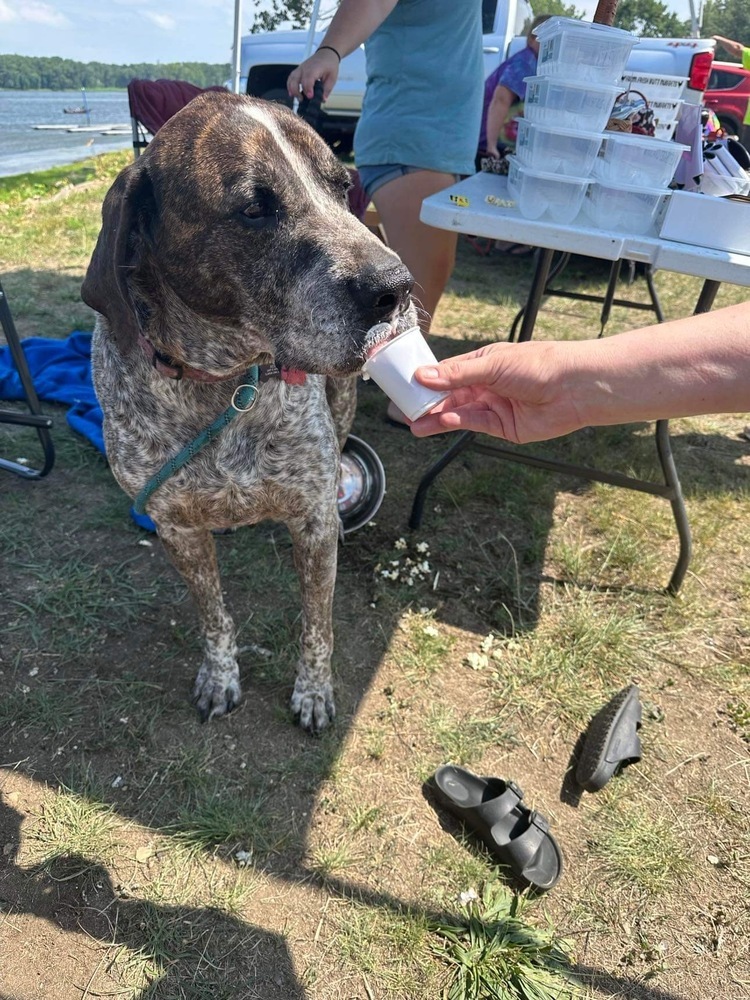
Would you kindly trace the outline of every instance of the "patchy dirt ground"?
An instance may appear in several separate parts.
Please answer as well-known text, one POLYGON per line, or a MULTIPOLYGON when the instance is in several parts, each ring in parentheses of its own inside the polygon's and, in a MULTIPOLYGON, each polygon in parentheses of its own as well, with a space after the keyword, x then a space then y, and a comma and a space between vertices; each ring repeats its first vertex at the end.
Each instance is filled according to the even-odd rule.
MULTIPOLYGON (((432 1000, 441 994, 446 970, 434 953, 431 920, 456 913, 458 895, 495 874, 490 857, 435 805, 424 782, 447 759, 519 782, 531 804, 550 818, 567 866, 558 888, 526 910, 532 922, 550 921, 571 944, 574 966, 591 995, 649 1000, 739 1000, 750 995, 747 940, 750 929, 750 695, 747 637, 750 626, 748 446, 741 417, 683 421, 674 426, 674 445, 695 538, 695 559, 679 599, 662 593, 677 552, 668 505, 657 499, 565 479, 467 453, 439 478, 429 496, 421 531, 407 531, 408 512, 420 474, 449 442, 420 442, 382 422, 383 398, 363 384, 356 433, 375 446, 386 466, 390 486, 380 514, 341 548, 336 607, 337 725, 317 741, 298 732, 287 713, 300 612, 288 538, 281 526, 267 525, 216 539, 228 602, 240 630, 243 704, 229 719, 201 726, 188 698, 200 651, 193 607, 154 539, 135 527, 103 460, 65 425, 64 410, 53 406, 58 462, 51 477, 33 484, 2 472, 0 618, 0 998, 76 1000, 92 997, 299 1000, 432 1000), (568 775, 576 744, 591 714, 618 689, 638 682, 644 706, 644 758, 596 796, 577 793, 568 775), (429 573, 410 587, 375 570, 415 554, 417 541, 428 543, 429 573)), ((584 433, 538 450, 654 475, 651 429, 632 427, 584 433)), ((476 268, 494 266, 465 254, 438 323, 441 355, 466 345, 455 333, 480 292, 471 284, 476 268)), ((0 455, 36 457, 34 434, 0 426, 0 455)), ((519 262, 504 265, 503 316, 512 314, 528 275, 519 262)), ((544 314, 550 330, 569 322, 566 307, 554 303, 544 314)))

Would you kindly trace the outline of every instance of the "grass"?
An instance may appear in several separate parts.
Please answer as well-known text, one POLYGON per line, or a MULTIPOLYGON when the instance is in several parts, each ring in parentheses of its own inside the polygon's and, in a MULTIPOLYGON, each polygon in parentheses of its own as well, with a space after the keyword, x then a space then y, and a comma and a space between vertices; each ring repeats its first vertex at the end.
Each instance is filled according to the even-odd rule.
POLYGON ((571 976, 569 958, 564 944, 548 931, 531 926, 522 916, 524 907, 522 898, 514 895, 496 882, 488 881, 479 896, 474 892, 466 893, 461 905, 461 918, 457 921, 437 923, 431 928, 437 940, 433 945, 434 954, 448 967, 448 979, 442 994, 447 1000, 570 1000, 582 996, 579 986, 571 976))
POLYGON ((98 862, 105 864, 111 863, 116 847, 115 831, 117 823, 113 808, 97 801, 84 798, 64 786, 45 801, 40 822, 34 833, 36 859, 41 867, 50 870, 56 865, 58 873, 62 862, 69 870, 75 858, 75 869, 85 871, 98 862))
MULTIPOLYGON (((389 490, 375 522, 341 546, 335 611, 337 723, 315 741, 295 730, 287 711, 300 630, 299 594, 285 528, 267 524, 216 539, 224 593, 237 627, 244 702, 229 718, 201 727, 189 702, 202 647, 192 604, 154 538, 146 539, 128 518, 128 503, 98 453, 66 427, 63 408, 51 407, 58 464, 47 481, 28 484, 6 475, 0 500, 3 572, 0 576, 0 849, 10 843, 10 873, 28 886, 8 902, 24 911, 0 921, 0 948, 25 957, 0 969, 0 994, 31 995, 49 959, 37 930, 56 935, 56 1000, 90 995, 201 1000, 259 994, 309 1000, 412 1000, 629 995, 648 1000, 739 1000, 748 920, 750 609, 750 482, 743 416, 675 421, 672 438, 695 539, 691 570, 677 601, 662 593, 677 552, 670 507, 663 500, 466 454, 439 477, 429 495, 420 532, 405 528, 417 479, 447 446, 382 427, 382 396, 363 386, 355 431, 375 444, 386 466, 389 490), (533 806, 550 818, 567 866, 559 885, 541 901, 510 897, 485 850, 458 836, 423 792, 422 782, 446 759, 520 782, 533 806), (643 759, 598 796, 584 796, 575 809, 561 794, 573 747, 591 715, 623 685, 638 682, 644 704, 643 759), (81 942, 49 921, 38 886, 67 896, 71 913, 87 893, 89 917, 103 905, 106 928, 81 942)), ((0 180, 2 280, 21 336, 65 337, 74 328, 91 330, 93 315, 79 300, 80 282, 97 233, 102 198, 127 152, 38 175, 0 180)), ((504 334, 529 287, 529 262, 476 254, 460 240, 456 270, 436 319, 435 350, 444 356, 504 334)), ((585 432, 530 450, 646 476, 655 474, 652 427, 645 425, 585 432)), ((543 306, 536 336, 557 339, 588 337, 598 330, 598 306, 555 299, 543 306)), ((656 279, 667 317, 685 315, 701 282, 659 272, 656 279)), ((601 292, 608 268, 575 258, 561 281, 577 291, 601 292)), ((34 456, 34 433, 0 426, 0 454, 34 456)), ((616 307, 607 334, 631 327, 644 318, 616 307)), ((724 286, 718 304, 744 299, 745 291, 724 286)), ((627 294, 645 295, 639 278, 627 294)))
POLYGON ((502 746, 507 748, 517 743, 517 737, 506 729, 501 717, 477 718, 460 714, 449 708, 442 706, 432 709, 425 723, 426 730, 440 749, 444 760, 459 764, 473 764, 482 758, 490 746, 502 746))
POLYGON ((9 631, 26 630, 28 621, 33 623, 30 633, 32 644, 38 648, 43 642, 47 652, 69 657, 88 652, 101 642, 104 625, 121 631, 131 624, 154 599, 157 592, 153 582, 147 591, 131 580, 127 561, 112 567, 102 567, 75 555, 63 562, 20 563, 18 569, 29 581, 26 599, 10 598, 9 606, 15 614, 7 626, 9 631))
POLYGON ((668 890, 674 890, 675 884, 688 876, 692 869, 690 853, 685 849, 685 837, 676 825, 674 817, 659 813, 657 803, 652 803, 649 810, 622 802, 608 815, 603 816, 602 830, 592 845, 594 854, 600 858, 609 876, 613 879, 652 895, 658 895, 668 890))

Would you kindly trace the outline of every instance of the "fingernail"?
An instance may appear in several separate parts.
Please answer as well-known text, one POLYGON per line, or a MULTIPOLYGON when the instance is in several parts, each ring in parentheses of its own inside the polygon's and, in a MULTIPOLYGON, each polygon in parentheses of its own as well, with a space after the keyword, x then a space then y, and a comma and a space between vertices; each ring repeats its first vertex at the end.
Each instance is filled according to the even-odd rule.
POLYGON ((435 379, 439 377, 438 369, 430 367, 421 367, 419 370, 420 375, 424 378, 431 379, 435 379))

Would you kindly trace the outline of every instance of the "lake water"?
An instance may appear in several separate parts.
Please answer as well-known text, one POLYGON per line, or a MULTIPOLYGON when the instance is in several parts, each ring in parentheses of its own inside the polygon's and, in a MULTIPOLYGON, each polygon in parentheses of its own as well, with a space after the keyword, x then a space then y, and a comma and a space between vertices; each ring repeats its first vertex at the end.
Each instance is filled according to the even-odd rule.
MULTIPOLYGON (((36 124, 86 125, 86 114, 64 114, 63 108, 83 106, 81 91, 16 91, 0 90, 0 176, 6 176, 68 164, 104 152, 132 147, 131 136, 102 136, 98 132, 77 134, 60 131, 33 130, 36 124)), ((127 90, 87 93, 91 125, 126 124, 130 122, 127 90)))

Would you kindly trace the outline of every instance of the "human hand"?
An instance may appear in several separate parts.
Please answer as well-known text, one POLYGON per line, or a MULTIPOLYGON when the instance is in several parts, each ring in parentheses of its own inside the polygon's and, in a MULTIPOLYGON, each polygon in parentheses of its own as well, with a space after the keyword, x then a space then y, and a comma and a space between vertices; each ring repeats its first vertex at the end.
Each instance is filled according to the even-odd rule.
POLYGON ((711 37, 731 55, 739 59, 742 59, 743 49, 742 44, 738 42, 719 35, 714 35, 711 37))
POLYGON ((492 435, 519 444, 561 436, 578 429, 586 424, 571 389, 575 379, 566 381, 573 368, 571 361, 577 345, 568 343, 529 343, 518 344, 493 344, 439 363, 435 368, 428 366, 417 369, 416 378, 422 384, 435 390, 448 390, 450 395, 427 414, 411 424, 412 434, 423 437, 451 430, 475 431, 492 435))
POLYGON ((335 52, 325 48, 314 53, 294 70, 290 74, 287 81, 287 89, 290 97, 299 99, 300 93, 309 99, 313 97, 315 81, 320 80, 323 84, 323 101, 327 99, 337 80, 339 69, 339 61, 335 52))

